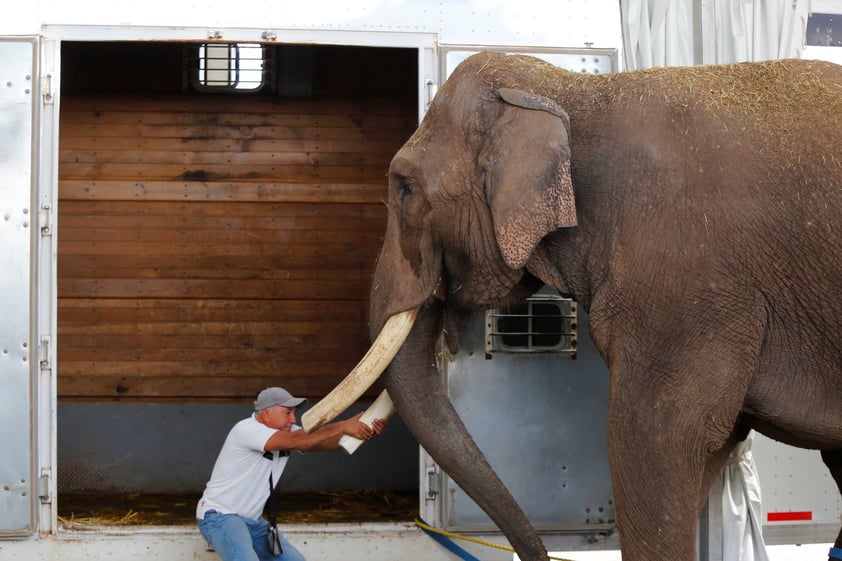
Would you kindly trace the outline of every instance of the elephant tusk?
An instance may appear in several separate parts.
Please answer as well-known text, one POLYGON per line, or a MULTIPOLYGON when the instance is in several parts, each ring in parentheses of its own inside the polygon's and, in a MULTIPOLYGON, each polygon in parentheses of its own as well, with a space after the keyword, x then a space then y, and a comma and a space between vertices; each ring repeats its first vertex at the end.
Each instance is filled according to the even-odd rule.
MULTIPOLYGON (((387 391, 383 389, 378 397, 360 417, 360 421, 371 427, 374 419, 381 419, 385 420, 395 412, 395 407, 387 391)), ((342 447, 349 455, 353 454, 364 441, 360 439, 346 434, 341 437, 339 443, 342 447)))
POLYGON ((360 397, 379 377, 395 356, 414 325, 419 309, 418 308, 390 316, 364 357, 339 385, 320 401, 302 415, 302 425, 305 431, 309 432, 331 421, 360 397))

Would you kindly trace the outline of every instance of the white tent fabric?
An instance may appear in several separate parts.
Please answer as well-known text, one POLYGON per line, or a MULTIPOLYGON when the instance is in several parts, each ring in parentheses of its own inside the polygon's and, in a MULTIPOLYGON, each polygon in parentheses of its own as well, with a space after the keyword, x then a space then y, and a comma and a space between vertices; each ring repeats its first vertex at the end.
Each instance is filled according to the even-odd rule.
POLYGON ((746 439, 738 444, 732 452, 728 464, 722 472, 722 559, 728 561, 769 561, 762 535, 762 523, 761 494, 756 465, 751 453, 753 433, 751 431, 746 439))
POLYGON ((798 58, 803 48, 805 31, 810 8, 810 0, 692 0, 620 0, 623 33, 625 70, 659 66, 687 66, 705 63, 726 63, 742 61, 756 61, 783 58, 798 58), (715 52, 715 58, 705 57, 705 52, 715 52))
POLYGON ((724 63, 740 61, 753 61, 787 58, 797 58, 803 48, 806 26, 809 15, 809 2, 804 0, 771 1, 753 0, 720 0, 717 4, 722 8, 716 11, 716 43, 717 63, 724 63))
POLYGON ((658 66, 689 66, 694 64, 694 53, 693 12, 691 3, 684 1, 674 2, 670 0, 620 0, 626 70, 630 70, 658 66))

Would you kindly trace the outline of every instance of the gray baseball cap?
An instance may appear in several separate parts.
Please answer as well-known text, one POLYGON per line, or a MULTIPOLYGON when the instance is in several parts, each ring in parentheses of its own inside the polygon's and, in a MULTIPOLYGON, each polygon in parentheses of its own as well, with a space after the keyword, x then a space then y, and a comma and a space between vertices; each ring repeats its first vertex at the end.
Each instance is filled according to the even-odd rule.
POLYGON ((254 403, 255 412, 275 405, 279 405, 285 407, 296 407, 306 401, 306 398, 300 398, 292 396, 287 390, 279 387, 271 387, 263 390, 259 393, 257 399, 254 403))

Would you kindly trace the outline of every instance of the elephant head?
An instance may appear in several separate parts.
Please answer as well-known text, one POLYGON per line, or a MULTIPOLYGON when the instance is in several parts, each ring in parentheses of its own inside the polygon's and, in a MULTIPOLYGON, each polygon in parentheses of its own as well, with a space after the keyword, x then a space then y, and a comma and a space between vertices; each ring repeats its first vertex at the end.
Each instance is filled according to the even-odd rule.
POLYGON ((503 87, 478 96, 457 90, 473 87, 464 80, 442 90, 416 133, 395 156, 390 167, 387 232, 374 276, 371 297, 371 333, 378 332, 387 318, 397 313, 417 308, 436 294, 446 301, 448 347, 453 351, 459 347, 461 310, 479 309, 520 300, 539 286, 527 270, 527 263, 538 242, 552 230, 577 224, 570 171, 569 120, 566 113, 550 99, 503 87), (465 103, 449 103, 449 98, 465 100, 465 103))
POLYGON ((450 353, 458 350, 468 311, 518 302, 544 284, 529 271, 534 249, 549 232, 577 224, 570 168, 569 116, 551 99, 516 89, 484 87, 465 65, 456 70, 462 77, 449 80, 438 93, 420 127, 394 157, 390 166, 387 229, 372 282, 370 305, 370 328, 373 339, 378 335, 370 353, 381 366, 370 370, 365 359, 352 376, 361 370, 363 381, 345 381, 356 389, 345 392, 345 400, 334 405, 330 396, 317 405, 331 411, 318 422, 330 420, 361 394, 388 363, 384 381, 406 425, 437 462, 496 522, 523 559, 546 559, 546 553, 535 531, 467 432, 444 391, 436 365, 437 342, 443 332, 450 353))

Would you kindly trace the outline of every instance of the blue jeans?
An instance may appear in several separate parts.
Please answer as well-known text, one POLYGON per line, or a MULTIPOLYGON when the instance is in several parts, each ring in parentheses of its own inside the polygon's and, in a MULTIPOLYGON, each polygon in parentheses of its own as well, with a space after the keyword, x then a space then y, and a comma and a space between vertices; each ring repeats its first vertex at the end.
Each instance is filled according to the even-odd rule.
POLYGON ((212 510, 205 513, 204 519, 198 521, 199 530, 209 544, 216 552, 223 561, 305 561, 303 555, 293 546, 286 539, 279 531, 283 552, 280 556, 273 555, 269 548, 268 537, 268 522, 264 519, 251 519, 232 514, 221 514, 212 510))

